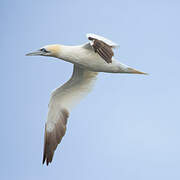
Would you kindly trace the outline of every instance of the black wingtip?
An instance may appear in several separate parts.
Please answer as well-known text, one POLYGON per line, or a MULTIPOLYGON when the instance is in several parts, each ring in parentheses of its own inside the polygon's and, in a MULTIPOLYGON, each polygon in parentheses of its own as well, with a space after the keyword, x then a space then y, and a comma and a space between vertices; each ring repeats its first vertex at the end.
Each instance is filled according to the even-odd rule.
POLYGON ((46 164, 48 167, 49 162, 50 161, 46 160, 46 164))
POLYGON ((69 115, 69 113, 66 109, 62 109, 61 112, 61 114, 59 116, 60 119, 58 119, 57 123, 55 123, 53 130, 49 132, 48 130, 47 132, 47 123, 45 126, 44 143, 43 157, 42 164, 46 163, 47 166, 52 162, 54 153, 57 147, 57 146, 61 141, 61 140, 65 133, 66 129, 67 119, 69 115))
POLYGON ((44 166, 45 161, 47 166, 50 165, 48 164, 52 162, 47 159, 46 158, 44 155, 42 163, 44 166))
POLYGON ((46 163, 45 162, 45 156, 44 154, 42 164, 46 163))

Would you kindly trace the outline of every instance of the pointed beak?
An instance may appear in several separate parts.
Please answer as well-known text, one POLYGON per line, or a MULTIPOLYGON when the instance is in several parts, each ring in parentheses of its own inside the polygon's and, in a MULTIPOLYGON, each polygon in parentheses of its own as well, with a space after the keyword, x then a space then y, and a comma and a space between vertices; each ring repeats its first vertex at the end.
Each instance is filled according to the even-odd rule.
POLYGON ((127 74, 128 73, 139 74, 148 75, 148 73, 142 72, 132 68, 128 68, 127 74))
POLYGON ((27 52, 26 56, 36 56, 43 55, 43 53, 39 50, 34 52, 28 53, 27 52))

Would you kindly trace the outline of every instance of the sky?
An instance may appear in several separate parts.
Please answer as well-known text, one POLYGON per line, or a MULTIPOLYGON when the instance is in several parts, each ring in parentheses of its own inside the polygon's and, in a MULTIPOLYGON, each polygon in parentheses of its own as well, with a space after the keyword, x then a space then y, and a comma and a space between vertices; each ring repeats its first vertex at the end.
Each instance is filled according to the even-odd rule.
POLYGON ((1 26, 0 30, 1 38, 0 44, 1 52, 1 69, 0 73, 1 83, 1 148, 0 179, 7 180, 13 179, 24 180, 40 180, 59 179, 63 180, 98 179, 107 180, 111 179, 116 180, 122 179, 127 180, 167 180, 171 179, 176 180, 180 179, 180 99, 180 85, 179 81, 180 75, 180 55, 179 51, 180 37, 180 0, 129 0, 125 1, 119 0, 103 1, 92 0, 88 1, 80 0, 50 0, 28 1, 18 0, 13 1, 7 0, 1 0, 0 13, 1 26), (70 78, 73 65, 59 59, 43 57, 26 57, 25 54, 48 44, 78 45, 87 42, 86 33, 94 33, 109 38, 121 46, 115 52, 115 58, 121 62, 142 71, 149 73, 149 76, 124 74, 112 74, 100 73, 94 89, 70 114, 66 134, 55 152, 53 161, 48 167, 42 164, 44 129, 48 108, 48 104, 51 92, 70 78))

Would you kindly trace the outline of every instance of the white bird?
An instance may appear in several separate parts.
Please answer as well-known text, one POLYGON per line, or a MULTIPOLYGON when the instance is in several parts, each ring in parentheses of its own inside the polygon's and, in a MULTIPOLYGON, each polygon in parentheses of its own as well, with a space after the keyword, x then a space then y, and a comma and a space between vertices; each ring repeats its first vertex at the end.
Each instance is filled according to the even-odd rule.
POLYGON ((72 108, 75 105, 90 91, 96 79, 98 72, 121 73, 146 74, 121 63, 112 57, 114 54, 112 49, 117 47, 118 45, 111 41, 101 36, 93 34, 86 34, 89 42, 85 44, 76 46, 67 46, 58 44, 45 46, 38 50, 38 51, 26 54, 28 56, 40 55, 41 56, 49 56, 64 60, 74 64, 73 74, 69 80, 63 85, 55 90, 52 94, 50 100, 47 121, 45 125, 44 151, 43 156, 43 165, 45 161, 47 165, 52 162, 53 156, 58 144, 61 142, 62 138, 65 134, 67 121, 69 114, 69 112, 72 108))

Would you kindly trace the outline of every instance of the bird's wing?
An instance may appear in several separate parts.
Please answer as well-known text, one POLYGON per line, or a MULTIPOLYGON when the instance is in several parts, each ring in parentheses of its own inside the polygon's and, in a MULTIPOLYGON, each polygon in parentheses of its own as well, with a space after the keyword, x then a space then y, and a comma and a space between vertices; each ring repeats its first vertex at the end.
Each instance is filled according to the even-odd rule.
MULTIPOLYGON (((114 56, 114 53, 112 49, 118 46, 118 45, 111 41, 101 36, 93 34, 87 34, 88 41, 89 39, 90 41, 89 46, 90 46, 94 49, 95 53, 98 53, 101 57, 102 58, 108 63, 112 63, 112 56, 114 56)), ((86 47, 89 45, 87 44, 84 46, 86 47)))
POLYGON ((43 163, 46 161, 47 166, 52 160, 55 149, 56 150, 57 146, 61 141, 61 140, 65 133, 66 129, 66 125, 69 114, 69 110, 75 105, 91 90, 92 86, 96 80, 97 72, 94 72, 88 71, 76 65, 74 65, 73 73, 72 76, 69 81, 68 81, 62 86, 58 88, 52 93, 49 105, 49 108, 47 121, 45 127, 44 149, 43 159, 43 163))
POLYGON ((91 37, 102 41, 110 46, 112 46, 114 48, 119 47, 119 45, 115 43, 108 39, 98 35, 90 33, 89 33, 85 36, 87 36, 87 38, 91 37))

